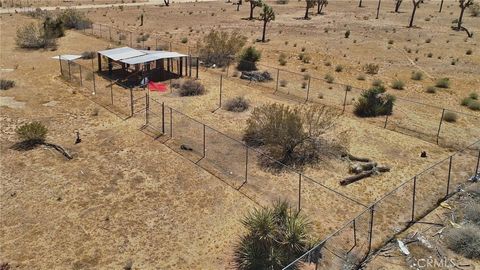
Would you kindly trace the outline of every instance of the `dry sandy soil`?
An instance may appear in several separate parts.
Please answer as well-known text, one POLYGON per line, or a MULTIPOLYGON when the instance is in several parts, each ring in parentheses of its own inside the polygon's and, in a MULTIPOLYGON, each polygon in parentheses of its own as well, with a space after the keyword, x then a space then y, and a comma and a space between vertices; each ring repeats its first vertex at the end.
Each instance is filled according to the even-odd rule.
POLYGON ((129 260, 133 261, 134 269, 211 269, 228 268, 232 246, 241 230, 240 218, 256 204, 222 182, 138 130, 142 121, 135 119, 125 122, 79 94, 58 79, 58 63, 49 58, 56 54, 87 50, 86 44, 94 47, 97 41, 91 38, 87 44, 83 35, 72 32, 60 41, 58 51, 25 51, 15 48, 14 39, 15 27, 28 20, 19 16, 2 16, 1 68, 14 68, 14 72, 2 73, 2 78, 15 79, 17 87, 2 92, 1 123, 1 249, 0 262, 8 262, 17 269, 121 269, 129 260), (49 130, 48 140, 64 146, 74 154, 75 158, 69 162, 49 149, 39 148, 25 153, 10 148, 17 140, 14 131, 20 124, 34 120, 44 122, 49 130), (9 97, 25 103, 23 108, 4 106, 3 99, 9 97), (74 146, 75 130, 80 130, 82 142, 74 146))
MULTIPOLYGON (((256 178, 239 192, 226 184, 138 130, 143 123, 142 114, 124 121, 102 109, 94 116, 99 107, 80 94, 88 91, 66 86, 58 77, 58 63, 47 58, 60 53, 78 53, 118 46, 114 43, 70 32, 61 41, 57 52, 28 52, 16 49, 13 40, 15 28, 30 20, 19 15, 10 16, 2 15, 1 68, 14 68, 14 72, 2 73, 2 77, 15 79, 18 87, 1 93, 2 105, 2 206, 2 260, 26 269, 58 266, 68 268, 120 268, 130 259, 138 269, 155 268, 215 269, 228 267, 233 244, 241 228, 239 220, 244 213, 256 205, 244 195, 262 204, 280 196, 295 197, 296 180, 287 174, 275 176, 264 172, 251 162, 256 178), (67 161, 45 148, 23 153, 9 148, 16 141, 14 130, 19 124, 32 120, 44 120, 50 129, 49 139, 66 147, 76 155, 75 160, 67 161), (81 131, 83 142, 75 146, 73 130, 81 131)), ((364 20, 364 16, 372 16, 374 3, 367 1, 364 9, 353 9, 355 3, 343 2, 329 4, 325 16, 315 16, 308 21, 294 19, 304 13, 299 3, 292 3, 287 7, 273 5, 280 13, 269 31, 270 43, 255 45, 263 50, 262 64, 278 66, 278 56, 281 51, 290 55, 286 68, 298 72, 304 65, 310 75, 321 78, 327 73, 333 74, 339 82, 365 88, 374 77, 367 76, 367 83, 355 80, 364 64, 374 61, 382 67, 376 77, 388 82, 397 76, 407 82, 406 91, 388 90, 398 95, 472 114, 479 114, 459 106, 459 99, 479 88, 479 54, 476 50, 476 38, 463 42, 464 34, 449 30, 450 11, 457 11, 453 4, 438 17, 434 2, 429 2, 417 13, 417 24, 423 28, 405 29, 408 13, 394 14, 384 11, 380 20, 364 20), (432 95, 424 93, 424 88, 433 82, 429 79, 420 82, 409 80, 410 72, 419 67, 434 78, 446 76, 452 78, 452 87, 432 95), (417 57, 402 51, 404 46, 418 47, 420 59, 415 67, 407 58, 417 57), (303 46, 312 57, 312 63, 305 65, 295 59, 303 46), (430 35, 437 19, 445 27, 434 36, 430 35), (442 59, 424 57, 430 51, 436 55, 445 54, 442 59), (339 63, 345 67, 341 74, 332 70, 339 63), (450 56, 461 60, 454 66, 450 65, 450 56), (378 31, 386 31, 383 41, 377 38, 378 31), (352 33, 349 39, 342 37, 347 28, 352 33), (474 50, 473 56, 464 55, 468 47, 474 50), (387 49, 389 39, 395 40, 391 49, 387 49), (429 21, 423 20, 431 14, 435 16, 429 21), (431 43, 424 43, 427 37, 433 38, 431 43), (323 64, 327 61, 333 63, 329 68, 323 64)), ((339 120, 338 127, 329 134, 333 139, 342 133, 348 133, 350 153, 370 157, 393 168, 391 172, 344 187, 339 186, 338 181, 347 175, 347 163, 339 160, 330 160, 317 166, 305 169, 304 174, 327 186, 368 204, 431 164, 448 156, 452 150, 396 132, 380 128, 376 119, 371 122, 357 119, 347 114, 339 120), (429 159, 419 158, 420 151, 428 151, 429 159)), ((87 12, 92 20, 132 31, 155 32, 175 42, 186 36, 190 46, 211 28, 239 29, 253 41, 259 34, 259 23, 240 19, 248 14, 246 5, 237 13, 230 4, 215 2, 175 5, 169 8, 160 7, 113 9, 87 12), (141 12, 145 12, 146 24, 141 30, 137 20, 141 12), (177 24, 179 15, 183 24, 177 24)), ((182 99, 175 93, 151 96, 239 140, 251 110, 238 114, 217 110, 219 74, 202 68, 199 77, 208 90, 206 95, 182 99)), ((317 236, 323 237, 362 209, 326 193, 325 189, 308 182, 303 187, 302 206, 313 221, 317 236)), ((251 101, 252 107, 277 101, 295 106, 298 102, 282 95, 273 95, 271 89, 229 78, 224 81, 224 100, 236 96, 245 96, 251 101)), ((224 173, 241 171, 237 155, 224 155, 233 148, 213 133, 208 137, 215 141, 206 150, 226 156, 212 155, 212 163, 220 163, 224 173)), ((466 140, 478 138, 477 125, 460 117, 447 132, 447 139, 456 136, 466 140)), ((200 127, 185 124, 178 137, 166 144, 175 150, 185 141, 196 147, 199 141, 200 127)), ((437 112, 426 109, 426 116, 414 123, 435 128, 437 112)), ((385 223, 395 217, 391 209, 385 209, 385 223)), ((286 75, 287 80, 302 82, 302 76, 286 75)), ((474 26, 477 19, 466 17, 467 26, 474 26)), ((456 180, 467 176, 466 171, 458 170, 456 180)), ((412 118, 418 112, 404 112, 412 118)), ((318 91, 328 91, 324 85, 318 91)), ((107 82, 100 82, 104 90, 107 82)), ((401 9, 407 10, 410 2, 401 9)))

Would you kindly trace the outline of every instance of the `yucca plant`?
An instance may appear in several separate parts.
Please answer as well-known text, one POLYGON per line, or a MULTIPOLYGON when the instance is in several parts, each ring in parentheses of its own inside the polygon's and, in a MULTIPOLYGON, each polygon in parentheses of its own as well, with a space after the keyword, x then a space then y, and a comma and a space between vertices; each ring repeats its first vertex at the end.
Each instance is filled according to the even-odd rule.
POLYGON ((306 252, 311 247, 310 224, 306 218, 291 208, 288 202, 284 201, 277 201, 273 206, 254 210, 245 217, 242 222, 248 232, 242 236, 235 250, 234 259, 237 268, 242 270, 265 269, 281 269, 306 252))

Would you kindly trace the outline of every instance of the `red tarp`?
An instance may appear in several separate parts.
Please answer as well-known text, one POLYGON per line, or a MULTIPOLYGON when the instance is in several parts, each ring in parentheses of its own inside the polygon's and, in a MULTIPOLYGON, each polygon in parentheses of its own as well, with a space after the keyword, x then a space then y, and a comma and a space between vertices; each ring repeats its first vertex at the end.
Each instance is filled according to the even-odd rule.
POLYGON ((167 86, 165 84, 161 83, 156 83, 152 81, 151 80, 148 84, 148 89, 151 91, 156 91, 163 92, 167 90, 167 86))

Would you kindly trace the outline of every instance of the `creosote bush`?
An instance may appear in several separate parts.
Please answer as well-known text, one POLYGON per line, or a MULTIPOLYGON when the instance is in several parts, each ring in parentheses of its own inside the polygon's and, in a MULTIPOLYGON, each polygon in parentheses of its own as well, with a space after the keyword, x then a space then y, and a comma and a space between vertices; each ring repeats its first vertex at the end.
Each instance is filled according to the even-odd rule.
POLYGON ((418 81, 423 79, 423 73, 419 71, 414 71, 416 72, 412 72, 411 78, 412 80, 416 80, 418 81))
POLYGON ((16 128, 16 132, 18 136, 22 141, 25 144, 33 146, 45 142, 46 137, 48 130, 42 123, 38 122, 34 122, 30 123, 24 124, 17 129, 16 128))
POLYGON ((393 81, 391 87, 394 89, 399 90, 403 90, 405 85, 405 84, 402 80, 398 79, 397 79, 393 81))
POLYGON ((248 109, 249 107, 249 101, 243 97, 241 96, 230 99, 226 103, 225 108, 227 111, 238 112, 242 112, 248 109))
POLYGON ((470 259, 480 259, 480 252, 478 252, 480 249, 480 230, 479 226, 466 224, 459 228, 451 228, 447 230, 444 236, 444 239, 448 248, 452 250, 456 253, 470 259))
POLYGON ((446 111, 443 116, 443 120, 447 122, 456 122, 458 117, 457 116, 454 112, 446 111))
POLYGON ((202 40, 198 42, 197 47, 199 52, 199 56, 202 61, 207 65, 212 65, 214 64, 220 67, 226 66, 234 60, 234 56, 239 52, 245 44, 247 39, 245 36, 241 35, 237 32, 227 33, 229 32, 217 31, 213 30, 205 36, 204 36, 202 40))
POLYGON ((324 78, 327 83, 333 83, 334 81, 334 77, 332 75, 328 74, 326 74, 324 78))
POLYGON ((377 64, 369 63, 364 66, 364 71, 368 74, 373 75, 377 74, 379 70, 379 65, 377 64))
POLYGON ((324 158, 340 154, 344 152, 344 147, 339 144, 327 140, 323 137, 335 124, 340 114, 337 110, 324 106, 300 106, 292 107, 282 104, 270 104, 255 108, 247 122, 247 127, 244 133, 243 139, 249 146, 256 147, 262 147, 265 151, 266 155, 262 155, 259 162, 261 166, 267 169, 271 169, 275 171, 285 169, 282 164, 296 168, 301 167, 307 164, 313 164, 324 158))
POLYGON ((343 70, 343 66, 341 65, 337 65, 335 68, 335 72, 342 72, 343 70))
POLYGON ((179 91, 179 95, 182 96, 192 96, 201 95, 205 93, 206 92, 205 88, 199 81, 191 79, 187 79, 185 80, 180 82, 179 91))
POLYGON ((0 90, 7 90, 14 87, 15 86, 15 82, 12 80, 4 79, 0 79, 0 90))
POLYGON ((237 66, 237 69, 241 71, 248 71, 257 70, 256 63, 256 62, 260 60, 261 56, 261 54, 255 47, 251 46, 250 46, 245 49, 242 52, 239 57, 239 62, 237 66))
POLYGON ((449 78, 441 78, 437 80, 435 86, 439 88, 449 88, 450 86, 450 82, 449 78))
POLYGON ((355 105, 354 110, 355 115, 362 117, 373 117, 383 115, 391 115, 393 111, 393 106, 395 101, 395 97, 389 94, 385 94, 385 88, 382 86, 375 86, 367 90, 363 91, 360 97, 355 105))

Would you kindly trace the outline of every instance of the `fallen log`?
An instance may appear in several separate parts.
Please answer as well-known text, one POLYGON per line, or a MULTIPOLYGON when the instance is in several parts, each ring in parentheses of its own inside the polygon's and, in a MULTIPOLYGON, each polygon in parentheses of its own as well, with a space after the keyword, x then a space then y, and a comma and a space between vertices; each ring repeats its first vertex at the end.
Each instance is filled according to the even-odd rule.
POLYGON ((50 143, 43 142, 42 144, 45 146, 50 147, 58 151, 59 152, 68 159, 70 160, 74 158, 62 147, 58 145, 50 143))
POLYGON ((352 176, 346 178, 340 181, 340 184, 343 186, 353 183, 367 177, 371 176, 374 172, 374 170, 368 170, 352 176))
POLYGON ((375 162, 369 162, 367 163, 355 163, 350 165, 349 172, 357 174, 362 172, 365 171, 371 170, 377 166, 377 163, 375 162))
POLYGON ((345 157, 352 161, 365 162, 371 162, 372 160, 368 158, 357 157, 352 155, 348 153, 349 154, 344 154, 343 153, 342 158, 346 158, 345 157))

